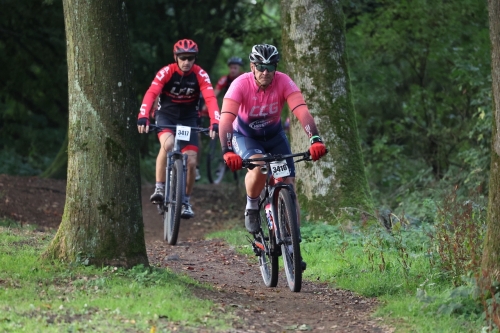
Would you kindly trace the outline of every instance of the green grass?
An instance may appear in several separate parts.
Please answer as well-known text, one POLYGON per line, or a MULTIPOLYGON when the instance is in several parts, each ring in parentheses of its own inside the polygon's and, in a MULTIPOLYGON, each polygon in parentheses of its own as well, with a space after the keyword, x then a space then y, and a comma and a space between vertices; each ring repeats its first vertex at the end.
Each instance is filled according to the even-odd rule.
POLYGON ((78 264, 47 263, 40 260, 40 253, 54 235, 26 229, 0 227, 0 332, 68 332, 83 331, 112 332, 171 332, 174 326, 187 328, 194 327, 226 328, 228 315, 216 312, 211 302, 196 298, 192 291, 196 287, 203 288, 188 277, 177 275, 165 269, 137 267, 127 270, 111 267, 100 268, 88 267, 78 264))
MULTIPOLYGON (((40 261, 40 254, 54 235, 23 228, 10 221, 2 220, 0 226, 0 332, 63 332, 86 331, 111 332, 123 331, 144 332, 170 332, 175 327, 194 327, 227 328, 228 315, 215 310, 212 303, 195 298, 192 289, 201 286, 184 276, 176 275, 166 269, 137 267, 128 271, 111 267, 97 268, 74 264, 49 263, 40 261)), ((329 282, 333 287, 351 290, 368 297, 377 297, 381 304, 374 315, 383 318, 386 324, 397 328, 396 332, 481 332, 484 325, 482 305, 477 301, 477 289, 472 279, 465 277, 460 287, 454 287, 449 277, 441 271, 428 234, 433 232, 432 228, 416 227, 407 230, 396 227, 392 234, 378 228, 364 229, 317 224, 305 224, 302 228, 302 255, 309 265, 303 276, 307 279, 329 282)), ((209 237, 222 237, 240 252, 252 255, 246 231, 239 225, 236 229, 214 233, 209 237)))
MULTIPOLYGON (((374 316, 383 317, 387 324, 397 328, 397 332, 480 332, 485 325, 482 317, 483 309, 476 296, 477 291, 472 281, 466 281, 463 286, 456 288, 440 269, 436 263, 439 258, 434 254, 428 233, 433 231, 428 227, 415 227, 408 230, 395 228, 392 235, 377 227, 370 229, 359 229, 352 227, 343 227, 321 224, 304 224, 301 229, 302 239, 301 248, 303 257, 307 263, 307 269, 304 273, 304 278, 314 281, 318 280, 330 283, 333 287, 351 290, 367 297, 376 297, 382 302, 374 316)), ((241 227, 236 230, 229 230, 216 233, 210 236, 223 238, 243 253, 252 253, 246 238, 246 233, 241 227)))

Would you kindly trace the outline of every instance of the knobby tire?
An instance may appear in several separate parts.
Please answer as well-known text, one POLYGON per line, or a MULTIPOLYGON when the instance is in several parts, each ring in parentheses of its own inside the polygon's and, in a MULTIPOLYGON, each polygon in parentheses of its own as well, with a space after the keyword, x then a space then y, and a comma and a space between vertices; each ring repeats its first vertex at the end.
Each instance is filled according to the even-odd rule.
POLYGON ((298 292, 301 290, 302 280, 301 253, 300 253, 299 230, 298 221, 295 203, 292 198, 290 191, 286 187, 279 190, 278 201, 278 215, 281 238, 283 242, 281 246, 284 265, 288 285, 291 291, 298 292), (290 252, 290 245, 294 252, 290 252))
POLYGON ((261 231, 259 234, 266 246, 269 250, 269 254, 262 250, 259 259, 259 264, 263 280, 266 287, 276 287, 278 282, 278 276, 279 266, 276 241, 274 233, 269 229, 265 210, 261 208, 261 231))
POLYGON ((167 211, 164 216, 164 239, 171 245, 175 245, 177 241, 180 225, 182 202, 182 196, 184 183, 183 182, 183 161, 180 159, 175 159, 172 168, 170 183, 170 192, 169 203, 167 206, 167 211))

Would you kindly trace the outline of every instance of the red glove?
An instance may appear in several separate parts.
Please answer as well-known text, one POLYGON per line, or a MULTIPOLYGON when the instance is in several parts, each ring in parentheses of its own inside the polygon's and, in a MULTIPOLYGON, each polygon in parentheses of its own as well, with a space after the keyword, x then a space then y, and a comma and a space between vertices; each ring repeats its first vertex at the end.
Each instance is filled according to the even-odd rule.
POLYGON ((321 142, 316 142, 312 144, 309 150, 310 153, 313 160, 314 161, 318 160, 320 158, 326 154, 326 146, 321 142))
POLYGON ((226 164, 233 172, 241 169, 242 167, 242 158, 238 155, 233 152, 228 152, 223 155, 224 160, 226 164))

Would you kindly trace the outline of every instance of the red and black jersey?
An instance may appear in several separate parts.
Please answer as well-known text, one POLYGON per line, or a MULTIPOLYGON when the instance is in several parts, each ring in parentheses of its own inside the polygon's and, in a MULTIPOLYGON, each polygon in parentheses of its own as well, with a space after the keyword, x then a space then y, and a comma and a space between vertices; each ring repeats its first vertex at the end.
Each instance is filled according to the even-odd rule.
POLYGON ((208 74, 202 68, 195 64, 190 71, 185 73, 179 69, 178 65, 174 63, 163 68, 158 72, 151 85, 144 96, 140 111, 138 118, 149 117, 150 110, 152 109, 155 99, 159 96, 158 112, 166 113, 171 119, 185 119, 198 117, 197 105, 201 93, 207 105, 211 121, 211 124, 218 123, 220 116, 218 106, 208 74))
POLYGON ((231 84, 237 77, 231 77, 228 75, 223 75, 218 81, 216 85, 216 89, 220 90, 218 91, 223 91, 223 90, 228 88, 231 84))

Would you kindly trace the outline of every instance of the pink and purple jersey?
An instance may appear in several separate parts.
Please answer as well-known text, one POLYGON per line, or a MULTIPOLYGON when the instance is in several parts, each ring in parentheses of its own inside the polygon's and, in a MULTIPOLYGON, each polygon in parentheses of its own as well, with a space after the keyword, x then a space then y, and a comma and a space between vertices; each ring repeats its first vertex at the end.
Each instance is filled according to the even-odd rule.
POLYGON ((265 90, 260 88, 255 82, 253 73, 249 72, 241 75, 232 82, 224 98, 231 99, 240 103, 237 117, 233 123, 233 130, 245 136, 260 140, 265 140, 273 137, 283 130, 281 123, 281 113, 288 96, 295 92, 301 91, 288 75, 281 72, 276 71, 273 81, 265 90))

